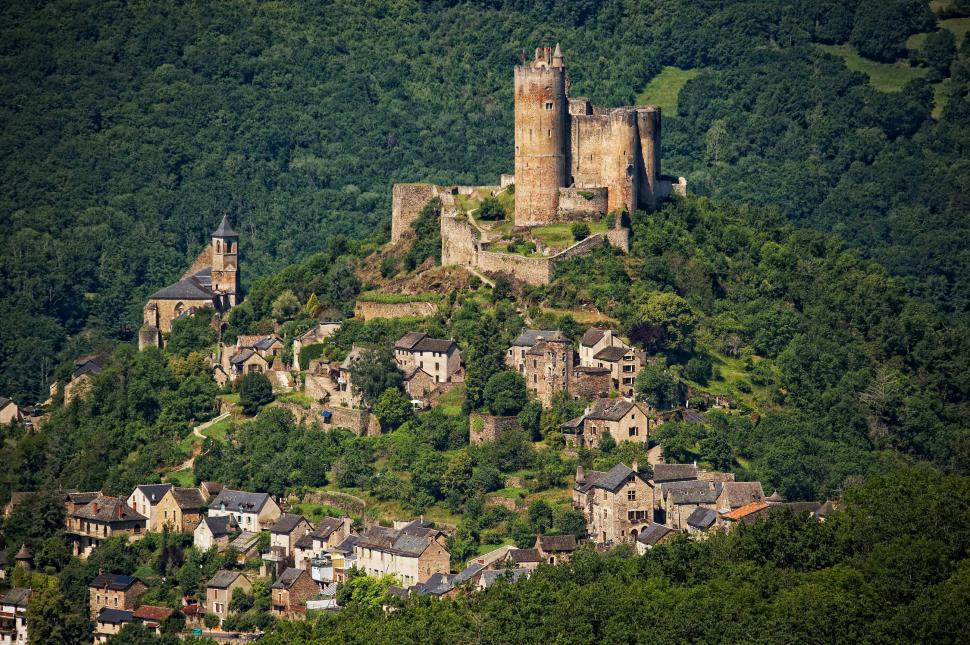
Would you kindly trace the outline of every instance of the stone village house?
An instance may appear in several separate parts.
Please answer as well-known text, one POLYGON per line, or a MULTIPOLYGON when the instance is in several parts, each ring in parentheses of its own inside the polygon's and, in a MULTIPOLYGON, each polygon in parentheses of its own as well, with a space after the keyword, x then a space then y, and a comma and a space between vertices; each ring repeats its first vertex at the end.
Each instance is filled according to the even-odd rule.
POLYGON ((126 500, 127 504, 138 513, 146 517, 148 521, 148 526, 152 528, 153 511, 168 491, 172 489, 174 485, 170 483, 163 483, 161 484, 139 485, 133 491, 126 500))
POLYGON ((632 468, 620 463, 607 472, 591 471, 587 474, 581 466, 577 468, 576 481, 573 491, 573 506, 584 513, 590 538, 596 543, 611 543, 634 542, 638 534, 653 522, 654 489, 653 484, 637 472, 635 461, 632 468))
POLYGON ((132 611, 135 607, 135 603, 138 597, 148 590, 147 586, 135 577, 124 575, 100 574, 89 584, 89 596, 90 616, 93 621, 103 609, 123 610, 132 611))
POLYGON ((220 623, 230 616, 229 606, 235 589, 240 588, 248 594, 252 588, 252 583, 249 577, 240 571, 220 570, 206 583, 206 611, 215 615, 220 619, 220 623))
POLYGON ((147 518, 136 512, 122 500, 116 497, 98 495, 95 499, 77 509, 68 516, 66 534, 73 547, 74 556, 85 558, 106 539, 115 535, 126 535, 131 541, 143 538, 147 528, 147 518))
POLYGON ((154 510, 153 515, 149 522, 149 530, 160 532, 166 526, 178 532, 188 533, 194 531, 206 514, 206 501, 201 491, 195 487, 179 488, 172 487, 163 497, 154 510))
POLYGON ((292 565, 294 561, 295 550, 297 542, 304 536, 311 532, 314 527, 301 515, 296 514, 284 513, 277 520, 270 530, 270 550, 272 554, 288 564, 292 565))
POLYGON ((416 520, 408 523, 398 522, 393 529, 374 525, 357 541, 354 550, 359 567, 372 576, 395 575, 404 587, 425 582, 436 573, 448 574, 450 570, 450 554, 447 548, 444 533, 437 529, 424 527, 416 520))
POLYGON ((231 515, 240 528, 247 531, 256 532, 265 528, 270 528, 281 515, 281 509, 273 499, 266 493, 252 493, 227 489, 223 489, 210 503, 208 509, 208 517, 215 517, 231 515))
POLYGON ((568 444, 574 447, 594 449, 598 447, 604 435, 609 434, 616 442, 629 441, 646 444, 652 431, 659 423, 651 418, 650 411, 647 405, 623 399, 614 399, 602 398, 594 401, 581 416, 562 424, 561 429, 568 444))
POLYGON ((204 551, 215 546, 220 553, 229 546, 230 539, 240 531, 232 514, 215 517, 207 516, 202 518, 199 524, 193 532, 193 546, 197 549, 204 551))
POLYGON ((306 602, 320 593, 320 587, 311 577, 310 573, 305 570, 296 568, 286 568, 270 588, 271 597, 271 613, 276 616, 282 618, 302 616, 305 609, 306 602))
POLYGON ((434 383, 446 383, 451 381, 453 375, 461 369, 461 358, 459 349, 454 340, 446 340, 431 338, 427 334, 419 332, 410 332, 394 343, 394 350, 395 360, 402 369, 407 370, 416 367, 422 370, 432 378, 434 383))

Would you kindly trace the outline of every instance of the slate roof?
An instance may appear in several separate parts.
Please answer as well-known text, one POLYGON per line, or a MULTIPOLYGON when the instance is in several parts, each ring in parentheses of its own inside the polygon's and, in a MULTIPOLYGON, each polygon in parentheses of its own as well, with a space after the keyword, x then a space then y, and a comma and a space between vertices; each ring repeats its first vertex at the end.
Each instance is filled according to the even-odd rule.
POLYGON ((723 493, 728 506, 732 509, 737 508, 755 502, 763 502, 765 497, 762 486, 760 482, 725 482, 723 485, 723 493))
POLYGON ((3 603, 20 607, 26 606, 32 594, 32 590, 29 588, 14 587, 2 594, 1 598, 3 603))
POLYGON ((182 279, 175 283, 159 290, 149 296, 150 299, 173 300, 211 300, 214 294, 210 288, 199 277, 193 276, 182 279))
POLYGON ((107 574, 100 574, 89 585, 90 588, 104 589, 115 591, 125 591, 139 581, 134 576, 107 574))
POLYGON ((238 237, 238 233, 233 229, 229 222, 227 213, 223 217, 220 223, 212 233, 212 237, 238 237))
POLYGON ((655 523, 651 523, 648 527, 644 528, 637 537, 637 541, 647 546, 653 546, 659 543, 665 537, 671 533, 675 533, 675 530, 663 525, 655 523))
POLYGON ((691 481, 668 482, 661 485, 661 495, 665 498, 669 497, 671 503, 676 505, 683 504, 715 504, 720 493, 721 484, 697 480, 691 481))
POLYGON ((221 537, 229 534, 236 529, 236 524, 232 516, 226 516, 216 517, 208 516, 201 519, 207 526, 214 537, 221 537))
POLYGON ((688 517, 686 521, 689 526, 702 530, 710 527, 717 520, 717 513, 709 508, 697 507, 688 517))
POLYGON ((356 545, 360 541, 360 536, 356 535, 350 535, 341 542, 334 550, 344 553, 351 553, 356 545))
POLYGON ((76 365, 75 369, 72 372, 72 379, 75 379, 85 374, 89 374, 96 375, 102 371, 102 366, 93 360, 86 360, 76 365))
POLYGON ((577 489, 582 492, 586 492, 594 487, 607 490, 614 492, 620 488, 635 471, 624 464, 620 463, 607 472, 593 471, 586 473, 586 483, 581 485, 577 485, 577 489))
POLYGON ((412 586, 411 589, 414 593, 421 594, 441 596, 453 590, 454 586, 453 580, 456 576, 451 574, 435 573, 427 581, 412 586))
POLYGON ((97 620, 98 622, 111 624, 122 624, 132 621, 133 615, 130 611, 108 608, 103 608, 98 615, 97 620))
POLYGON ((287 567, 270 588, 279 589, 289 589, 305 571, 302 569, 287 567))
POLYGON ((571 552, 576 550, 577 544, 575 536, 571 534, 565 535, 539 535, 537 538, 538 544, 542 551, 549 552, 571 552))
POLYGON ((200 510, 206 508, 205 498, 199 489, 191 487, 185 488, 173 488, 172 493, 173 497, 178 507, 182 510, 200 510))
POLYGON ((597 360, 602 360, 610 362, 616 362, 622 360, 625 355, 630 351, 626 348, 614 346, 610 346, 602 349, 592 357, 597 360))
POLYGON ((239 571, 223 570, 219 570, 206 584, 207 588, 211 588, 226 589, 243 573, 239 571))
POLYGON ((508 553, 508 558, 514 562, 519 563, 541 562, 541 558, 538 550, 533 548, 531 549, 510 549, 508 553))
POLYGON ((356 547, 371 549, 408 557, 418 557, 426 550, 440 533, 437 529, 426 528, 422 527, 415 521, 399 529, 394 529, 377 526, 372 526, 357 542, 356 547))
POLYGON ((173 612, 171 608, 149 605, 143 605, 135 610, 132 615, 135 619, 146 620, 156 622, 161 622, 167 619, 173 612))
POLYGON ((580 341, 581 345, 589 347, 595 346, 605 335, 605 330, 594 328, 590 328, 585 332, 580 341))
POLYGON ((301 536, 294 544, 295 548, 308 549, 312 549, 313 545, 313 541, 314 537, 312 531, 301 536))
POLYGON ((12 403, 12 401, 6 397, 0 396, 0 410, 1 410, 7 406, 8 404, 12 403))
POLYGON ((252 347, 259 350, 266 350, 270 348, 277 343, 281 343, 280 339, 274 336, 270 335, 271 336, 266 336, 255 342, 252 347))
POLYGON ((340 365, 340 369, 349 370, 351 366, 356 360, 360 358, 361 353, 359 348, 353 348, 348 354, 344 360, 340 365))
POLYGON ((259 537, 259 533, 242 530, 238 536, 230 543, 230 546, 240 553, 245 553, 255 545, 259 537))
POLYGON ((475 576, 484 571, 484 565, 476 562, 470 564, 453 578, 452 584, 456 586, 472 580, 475 576))
POLYGON ((99 496, 94 500, 77 509, 72 515, 77 518, 108 523, 147 520, 145 516, 138 513, 124 501, 116 497, 99 496))
POLYGON ((236 352, 230 359, 230 363, 236 365, 242 364, 254 355, 259 355, 252 348, 248 348, 243 348, 236 352))
POLYGON ((161 484, 143 485, 137 486, 137 490, 141 491, 149 501, 152 506, 158 503, 167 492, 174 487, 172 483, 163 483, 161 484))
POLYGON ((586 417, 584 414, 579 416, 565 422, 560 425, 561 428, 572 429, 577 429, 581 427, 586 417))
POLYGON ((89 492, 69 492, 67 495, 68 501, 76 505, 84 505, 96 499, 102 495, 99 491, 91 491, 89 492))
POLYGON ((326 539, 335 531, 343 525, 343 518, 327 517, 320 521, 315 529, 311 534, 314 537, 321 539, 326 539))
POLYGON ((212 509, 220 509, 224 503, 225 509, 237 512, 258 512, 269 500, 269 495, 266 493, 256 493, 227 489, 223 489, 212 501, 207 508, 212 509))
POLYGON ((613 421, 619 421, 624 417, 635 407, 634 403, 620 398, 616 399, 600 398, 595 401, 591 409, 586 415, 586 419, 613 421))
POLYGON ((306 521, 302 515, 297 514, 283 513, 280 516, 271 528, 269 532, 276 534, 289 534, 302 522, 306 521))
POLYGON ((662 483, 676 481, 697 480, 697 469, 695 465, 691 464, 656 464, 653 468, 653 481, 656 483, 662 483))
POLYGON ((521 568, 516 568, 512 569, 490 570, 482 572, 481 585, 486 588, 490 587, 497 581, 501 579, 507 579, 511 583, 517 582, 520 578, 524 577, 528 578, 531 573, 529 569, 521 568))
POLYGON ((427 336, 427 334, 420 332, 408 332, 393 344, 395 349, 401 349, 410 350, 421 340, 427 336))
POLYGON ((561 332, 551 330, 524 330, 513 343, 513 346, 533 347, 539 338, 549 339, 554 335, 561 332))

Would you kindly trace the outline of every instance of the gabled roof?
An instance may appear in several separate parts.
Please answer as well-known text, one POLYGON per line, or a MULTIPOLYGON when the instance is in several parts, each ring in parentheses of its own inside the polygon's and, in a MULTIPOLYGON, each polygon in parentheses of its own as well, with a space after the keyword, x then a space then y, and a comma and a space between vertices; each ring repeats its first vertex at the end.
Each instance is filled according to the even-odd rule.
POLYGON ((266 360, 253 349, 246 347, 248 348, 243 348, 236 352, 230 359, 230 364, 239 365, 244 363, 251 357, 255 356, 266 362, 266 360))
POLYGON ((396 349, 410 350, 421 340, 427 336, 427 334, 420 332, 408 332, 397 341, 395 342, 394 347, 396 349))
POLYGON ((343 518, 327 517, 321 520, 311 534, 314 537, 325 540, 334 532, 343 526, 343 518))
POLYGON ((755 502, 763 502, 765 497, 762 486, 760 482, 725 482, 723 485, 723 494, 725 498, 724 502, 732 509, 737 508, 755 502))
POLYGON ((601 360, 609 362, 616 362, 621 360, 631 351, 623 347, 611 346, 602 349, 593 356, 593 359, 597 360, 601 360))
POLYGON ((142 492, 152 506, 156 505, 168 491, 174 487, 174 485, 170 483, 161 483, 163 484, 140 485, 135 489, 142 492))
POLYGON ((348 554, 353 552, 353 550, 359 541, 361 536, 355 535, 349 535, 336 547, 332 550, 348 554))
POLYGON ((663 464, 655 464, 653 468, 653 481, 658 484, 668 482, 693 480, 697 480, 697 467, 693 464, 663 464))
POLYGON ((623 463, 619 463, 608 472, 592 471, 586 474, 586 483, 581 485, 577 484, 576 489, 585 492, 594 487, 615 492, 626 482, 631 475, 641 476, 623 463))
POLYGON ((540 549, 545 552, 571 552, 576 550, 577 544, 575 536, 571 534, 565 535, 541 535, 537 536, 537 543, 540 549))
POLYGON ((124 501, 116 497, 99 496, 92 501, 77 509, 72 515, 73 517, 106 523, 138 521, 146 521, 146 517, 138 513, 124 501))
POLYGON ((513 340, 513 346, 532 347, 537 342, 539 338, 550 339, 554 334, 561 333, 553 330, 524 330, 514 342, 513 340))
POLYGON ((378 526, 372 526, 357 542, 356 547, 371 549, 408 557, 418 557, 434 542, 441 532, 437 529, 421 527, 417 522, 413 522, 399 529, 394 529, 378 526))
POLYGON ((721 490, 721 483, 700 480, 693 481, 680 481, 661 484, 661 497, 669 498, 669 502, 676 505, 685 504, 714 504, 717 500, 721 490))
POLYGON ((27 604, 33 592, 30 588, 14 587, 5 592, 0 597, 3 604, 13 605, 19 607, 25 607, 27 604))
POLYGON ((694 528, 703 530, 708 528, 717 520, 717 513, 711 509, 701 507, 697 507, 688 517, 686 521, 688 525, 694 528))
POLYGON ((270 588, 277 589, 289 589, 298 580, 301 575, 307 573, 302 569, 287 567, 273 584, 270 588))
POLYGON ((202 519, 202 522, 205 523, 213 537, 219 537, 227 535, 237 530, 237 525, 235 519, 230 515, 216 517, 207 516, 202 519))
POLYGON ((224 505, 226 511, 253 513, 258 513, 269 500, 269 495, 266 493, 256 493, 227 489, 223 489, 212 501, 209 505, 208 509, 220 509, 224 505))
POLYGON ((219 570, 206 584, 207 588, 227 589, 239 576, 245 575, 242 572, 230 570, 219 570))
POLYGON ((274 534, 289 534, 303 522, 310 523, 301 515, 297 514, 283 513, 280 516, 269 531, 274 534))
POLYGON ((206 508, 206 504, 205 499, 201 491, 197 488, 191 487, 185 488, 174 488, 171 493, 178 507, 182 510, 200 510, 206 508))
POLYGON ((110 624, 122 624, 132 621, 133 615, 130 611, 108 608, 103 608, 100 612, 97 617, 98 622, 110 624))
POLYGON ((451 584, 456 585, 462 584, 471 580, 484 570, 484 565, 474 562, 467 566, 467 567, 454 577, 451 584))
POLYGON ((616 399, 600 398, 595 401, 591 409, 586 415, 586 419, 613 421, 621 421, 636 405, 631 402, 621 398, 616 399))
POLYGON ((108 574, 100 574, 89 585, 90 588, 104 589, 115 591, 124 591, 132 587, 139 580, 133 576, 108 574))
POLYGON ((541 558, 538 550, 534 548, 529 549, 509 549, 507 558, 517 563, 523 563, 540 562, 541 558))
POLYGON ((424 582, 416 584, 411 587, 412 592, 418 594, 432 595, 441 596, 453 590, 455 575, 442 573, 435 573, 424 582))
POLYGON ((244 553, 250 550, 255 545, 259 538, 259 533, 242 530, 238 536, 230 542, 230 547, 241 553, 244 553))
POLYGON ((102 371, 102 366, 97 362, 92 359, 90 359, 76 364, 75 368, 72 372, 72 379, 75 379, 85 374, 89 374, 96 375, 102 371))
POLYGON ((5 397, 1 396, 0 396, 0 411, 4 408, 9 404, 14 403, 9 399, 5 397))
POLYGON ((733 521, 741 520, 751 514, 762 510, 768 508, 768 504, 762 501, 763 502, 754 502, 744 505, 724 514, 725 519, 733 521))
POLYGON ((238 233, 233 229, 229 222, 227 213, 226 215, 225 213, 220 223, 210 236, 215 237, 238 237, 238 233))
POLYGON ((675 530, 663 525, 655 523, 651 523, 648 527, 644 528, 637 537, 637 541, 647 546, 655 546, 664 538, 670 534, 675 532, 675 530))
POLYGON ((596 328, 590 328, 585 332, 580 341, 581 346, 591 347, 596 345, 605 335, 605 330, 596 328))
POLYGON ((252 347, 259 350, 266 350, 272 347, 273 345, 278 343, 281 344, 282 342, 278 337, 271 335, 262 338, 254 343, 252 347))
POLYGON ((197 276, 191 276, 178 281, 178 282, 163 288, 149 296, 149 299, 168 300, 211 300, 214 294, 211 289, 207 286, 197 276))

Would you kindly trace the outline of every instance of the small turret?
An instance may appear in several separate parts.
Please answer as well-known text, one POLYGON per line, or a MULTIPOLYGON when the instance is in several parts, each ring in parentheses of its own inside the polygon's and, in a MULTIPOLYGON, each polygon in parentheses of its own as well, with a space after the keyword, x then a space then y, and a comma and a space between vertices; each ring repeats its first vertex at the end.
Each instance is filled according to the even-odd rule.
POLYGON ((15 556, 15 566, 24 568, 27 572, 32 569, 33 561, 33 557, 24 543, 15 556))

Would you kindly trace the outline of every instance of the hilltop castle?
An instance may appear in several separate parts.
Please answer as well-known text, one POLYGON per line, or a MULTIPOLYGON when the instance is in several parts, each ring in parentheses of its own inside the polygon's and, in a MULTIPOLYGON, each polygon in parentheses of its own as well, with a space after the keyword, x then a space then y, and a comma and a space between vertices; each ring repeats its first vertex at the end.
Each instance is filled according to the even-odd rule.
POLYGON ((151 346, 161 347, 163 343, 163 334, 171 331, 173 321, 183 316, 192 315, 199 309, 211 308, 217 313, 223 313, 235 306, 240 295, 239 278, 238 247, 239 237, 225 215, 211 236, 211 243, 205 247, 190 267, 177 282, 154 293, 150 296, 143 312, 143 325, 139 331, 139 350, 151 346))
POLYGON ((398 242, 425 205, 434 197, 442 199, 442 262, 490 272, 503 272, 529 283, 540 284, 550 281, 555 263, 586 252, 603 241, 628 251, 630 230, 623 228, 621 217, 612 217, 612 226, 566 249, 544 248, 537 258, 501 251, 503 236, 469 219, 461 206, 471 198, 499 194, 503 189, 514 194, 514 234, 529 237, 531 229, 557 223, 579 221, 604 221, 605 216, 640 209, 651 211, 672 194, 686 195, 686 179, 661 175, 661 111, 655 106, 604 108, 592 106, 588 98, 568 96, 568 81, 562 52, 559 45, 536 49, 532 62, 514 67, 514 123, 515 143, 514 175, 503 175, 499 187, 439 186, 428 184, 395 184, 392 196, 392 242, 398 242))

